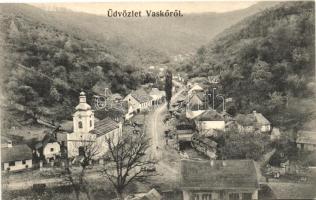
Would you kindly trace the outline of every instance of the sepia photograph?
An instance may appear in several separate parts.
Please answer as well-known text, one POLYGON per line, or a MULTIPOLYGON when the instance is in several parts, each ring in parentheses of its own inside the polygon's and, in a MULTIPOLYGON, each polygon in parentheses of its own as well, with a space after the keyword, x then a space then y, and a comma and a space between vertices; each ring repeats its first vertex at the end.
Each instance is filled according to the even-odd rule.
POLYGON ((316 81, 315 58, 315 1, 213 1, 99 2, 75 2, 65 1, 0 3, 0 122, 1 144, 1 200, 309 200, 316 199, 316 81))

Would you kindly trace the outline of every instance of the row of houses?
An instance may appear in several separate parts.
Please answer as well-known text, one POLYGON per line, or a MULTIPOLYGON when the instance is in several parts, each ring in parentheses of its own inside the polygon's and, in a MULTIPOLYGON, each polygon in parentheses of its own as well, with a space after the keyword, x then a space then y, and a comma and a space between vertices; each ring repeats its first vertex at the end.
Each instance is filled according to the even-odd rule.
POLYGON ((98 154, 94 157, 102 162, 102 158, 108 151, 107 146, 104 142, 106 138, 112 137, 115 142, 122 134, 124 120, 129 120, 138 113, 149 109, 164 102, 165 94, 156 88, 153 88, 148 92, 142 89, 138 90, 132 92, 124 98, 118 95, 111 94, 108 89, 105 89, 103 97, 107 100, 106 103, 111 102, 111 108, 114 108, 113 105, 117 105, 121 108, 124 102, 129 108, 125 109, 116 116, 109 115, 101 120, 95 117, 95 112, 99 113, 108 110, 108 107, 102 110, 94 111, 91 106, 87 103, 86 94, 82 91, 79 96, 79 104, 75 107, 75 111, 72 117, 73 119, 71 125, 64 131, 58 130, 56 133, 50 132, 43 133, 41 137, 37 138, 27 144, 18 144, 14 145, 11 140, 2 138, 1 153, 1 162, 3 171, 17 171, 31 168, 39 162, 44 163, 51 163, 62 156, 63 151, 70 160, 84 153, 84 147, 85 143, 92 143, 98 150, 98 154))

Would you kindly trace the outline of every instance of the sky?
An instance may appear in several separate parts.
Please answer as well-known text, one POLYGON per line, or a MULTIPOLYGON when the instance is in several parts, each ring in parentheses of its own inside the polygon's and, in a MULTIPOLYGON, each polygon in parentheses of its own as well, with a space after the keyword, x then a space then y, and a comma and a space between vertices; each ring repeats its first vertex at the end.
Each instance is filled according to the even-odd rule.
POLYGON ((107 12, 108 9, 119 10, 140 10, 144 12, 146 10, 180 10, 184 13, 190 13, 213 12, 222 13, 246 8, 255 4, 257 1, 221 1, 223 2, 215 1, 210 2, 155 2, 157 3, 149 2, 140 2, 142 3, 135 2, 103 3, 32 3, 32 5, 48 10, 54 10, 57 8, 65 8, 73 11, 80 12, 84 12, 92 14, 103 15, 107 12))

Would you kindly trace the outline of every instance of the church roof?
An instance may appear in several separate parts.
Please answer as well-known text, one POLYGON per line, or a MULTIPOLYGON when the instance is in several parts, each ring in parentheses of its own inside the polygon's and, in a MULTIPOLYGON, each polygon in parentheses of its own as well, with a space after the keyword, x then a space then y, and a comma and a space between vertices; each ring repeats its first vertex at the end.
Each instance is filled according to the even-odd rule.
POLYGON ((119 128, 119 124, 115 121, 108 117, 95 123, 94 130, 90 131, 92 133, 96 134, 97 136, 101 136, 106 134, 118 128, 119 128))

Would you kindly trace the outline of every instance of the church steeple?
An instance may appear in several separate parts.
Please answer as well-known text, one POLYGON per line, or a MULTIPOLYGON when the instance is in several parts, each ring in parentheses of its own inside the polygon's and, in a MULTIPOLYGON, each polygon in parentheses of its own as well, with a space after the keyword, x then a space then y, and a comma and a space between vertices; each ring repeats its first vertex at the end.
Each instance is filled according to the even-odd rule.
POLYGON ((86 96, 84 92, 81 92, 79 98, 79 103, 76 107, 76 111, 73 116, 73 122, 74 132, 88 133, 90 131, 94 129, 94 114, 92 110, 91 111, 91 107, 86 101, 86 96))

